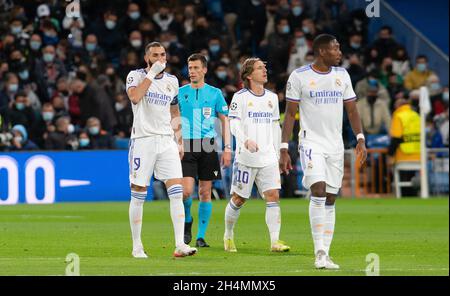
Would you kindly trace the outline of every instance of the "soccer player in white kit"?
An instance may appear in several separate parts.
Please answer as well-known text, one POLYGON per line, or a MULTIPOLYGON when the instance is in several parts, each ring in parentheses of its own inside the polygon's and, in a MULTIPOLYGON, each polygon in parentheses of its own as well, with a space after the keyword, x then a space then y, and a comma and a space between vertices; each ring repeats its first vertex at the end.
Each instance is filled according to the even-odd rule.
POLYGON ((232 252, 237 251, 234 241, 234 235, 233 230, 239 216, 241 207, 250 196, 254 182, 259 191, 266 201, 266 222, 270 235, 271 251, 278 252, 286 252, 291 248, 279 239, 281 224, 281 215, 279 203, 279 191, 281 187, 277 153, 280 142, 280 134, 278 96, 263 88, 267 80, 267 72, 265 64, 259 58, 249 58, 243 64, 240 75, 246 88, 241 90, 234 94, 229 110, 230 128, 237 141, 233 171, 231 191, 232 196, 225 210, 225 223, 224 246, 225 251, 232 252))
POLYGON ((337 67, 342 55, 338 42, 333 35, 323 34, 316 37, 313 43, 313 48, 315 59, 313 63, 294 70, 289 77, 286 88, 286 98, 287 102, 280 149, 280 169, 287 174, 292 168, 287 146, 292 132, 298 106, 300 111, 299 148, 301 164, 304 175, 302 182, 304 187, 311 190, 311 195, 309 209, 309 215, 314 246, 315 262, 315 268, 340 269, 331 259, 329 253, 335 225, 335 200, 342 183, 344 163, 344 147, 342 137, 343 107, 346 109, 353 131, 357 138, 356 153, 362 166, 366 159, 365 139, 362 130, 361 120, 356 107, 356 98, 349 75, 345 68, 337 67))
POLYGON ((148 65, 145 69, 132 70, 127 76, 126 85, 127 93, 132 103, 132 108, 134 117, 129 150, 129 163, 131 191, 131 198, 129 210, 129 215, 133 244, 132 256, 136 258, 147 258, 141 239, 143 208, 152 174, 158 179, 165 183, 170 201, 170 213, 174 229, 176 247, 173 255, 178 258, 195 254, 197 250, 184 243, 184 214, 181 160, 183 153, 182 139, 179 125, 174 124, 174 129, 171 124, 172 120, 180 120, 177 95, 179 87, 177 78, 165 72, 166 60, 166 50, 159 42, 152 42, 146 46, 144 59, 148 65))

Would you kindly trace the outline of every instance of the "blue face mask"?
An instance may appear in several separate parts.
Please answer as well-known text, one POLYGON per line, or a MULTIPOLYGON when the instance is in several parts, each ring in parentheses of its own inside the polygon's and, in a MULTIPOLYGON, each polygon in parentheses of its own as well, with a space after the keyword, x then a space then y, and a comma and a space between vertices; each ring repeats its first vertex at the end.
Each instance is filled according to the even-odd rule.
POLYGON ((23 103, 16 103, 16 107, 18 111, 19 109, 19 111, 25 109, 25 104, 23 103))
POLYGON ((219 79, 224 80, 227 78, 227 72, 225 71, 219 71, 215 73, 217 74, 215 75, 217 75, 219 79))
POLYGON ((98 135, 100 131, 99 127, 95 126, 91 127, 89 127, 89 133, 92 135, 98 135))
POLYGON ((353 49, 358 49, 362 46, 361 45, 357 43, 351 42, 350 45, 353 49))
POLYGON ((138 11, 134 11, 136 12, 131 12, 129 15, 130 18, 134 20, 137 20, 140 16, 140 12, 138 11))
POLYGON ((292 12, 294 16, 298 16, 302 14, 303 10, 304 9, 300 6, 296 6, 292 8, 292 12))
POLYGON ((18 86, 19 88, 18 84, 10 84, 8 88, 9 91, 13 93, 17 92, 18 90, 18 86))
POLYGON ((425 72, 427 68, 427 65, 423 63, 420 63, 416 65, 417 70, 420 72, 425 72))
POLYGON ((304 46, 306 44, 306 40, 305 37, 301 37, 296 39, 296 43, 297 47, 304 46))
POLYGON ((43 112, 42 115, 43 120, 49 122, 47 121, 51 121, 53 119, 54 115, 54 113, 52 112, 43 112))
POLYGON ((290 27, 286 25, 287 26, 283 26, 281 30, 281 33, 284 34, 289 34, 290 30, 290 27))
POLYGON ((115 28, 116 26, 116 22, 111 20, 107 20, 105 23, 106 27, 111 30, 115 28))
POLYGON ((87 51, 91 52, 95 50, 97 45, 94 43, 86 43, 85 46, 87 51))
POLYGON ((43 58, 44 62, 49 63, 53 62, 55 55, 50 53, 45 53, 43 56, 43 58))
POLYGON ((35 51, 39 50, 39 49, 41 46, 41 42, 37 41, 30 41, 30 48, 35 51))
POLYGON ((442 95, 443 100, 447 102, 449 101, 449 92, 447 91, 448 92, 444 92, 442 95))
POLYGON ((302 31, 306 34, 310 33, 310 31, 309 27, 305 26, 303 26, 302 29, 302 31))
POLYGON ((436 82, 435 83, 431 83, 430 85, 430 89, 435 91, 440 89, 441 88, 440 83, 436 82))
POLYGON ((18 74, 20 78, 20 79, 25 80, 27 80, 29 77, 29 71, 27 70, 25 70, 18 73, 18 74))
POLYGON ((21 33, 22 31, 22 26, 12 26, 11 29, 11 33, 15 35, 17 35, 21 33))
POLYGON ((209 48, 212 53, 216 53, 220 51, 220 45, 211 45, 209 48))
POLYGON ((89 145, 90 141, 88 138, 80 138, 79 141, 80 147, 87 147, 89 145))

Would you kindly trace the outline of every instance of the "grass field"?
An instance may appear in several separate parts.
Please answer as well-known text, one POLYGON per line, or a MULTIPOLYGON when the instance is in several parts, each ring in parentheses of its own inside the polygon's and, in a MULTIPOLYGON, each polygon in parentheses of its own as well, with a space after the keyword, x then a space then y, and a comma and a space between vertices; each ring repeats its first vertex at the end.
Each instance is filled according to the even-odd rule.
MULTIPOLYGON (((64 275, 66 267, 65 259, 67 254, 72 252, 80 255, 80 275, 299 275, 365 275, 367 253, 376 253, 380 257, 380 275, 449 275, 449 211, 448 198, 424 200, 406 198, 401 200, 389 199, 337 200, 337 225, 331 252, 332 257, 342 268, 338 271, 315 270, 313 266, 312 243, 308 217, 308 202, 301 199, 282 199, 282 225, 281 238, 291 246, 291 253, 278 254, 269 252, 269 240, 264 218, 265 206, 263 200, 251 200, 244 206, 235 231, 235 237, 238 253, 224 253, 222 240, 225 201, 214 201, 212 219, 208 232, 207 241, 212 247, 201 250, 193 257, 175 259, 171 257, 174 247, 168 201, 147 202, 144 209, 143 242, 151 258, 145 260, 131 259, 131 243, 128 219, 128 203, 65 203, 50 205, 21 205, 0 207, 0 275, 64 275)), ((193 212, 196 216, 198 203, 194 201, 193 212)), ((194 223, 194 236, 197 230, 194 223)))

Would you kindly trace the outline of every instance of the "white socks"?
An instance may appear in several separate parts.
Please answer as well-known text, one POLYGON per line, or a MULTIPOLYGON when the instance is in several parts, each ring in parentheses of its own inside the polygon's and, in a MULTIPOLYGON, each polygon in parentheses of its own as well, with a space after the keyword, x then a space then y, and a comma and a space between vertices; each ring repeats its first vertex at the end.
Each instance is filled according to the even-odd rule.
POLYGON ((318 250, 325 250, 324 241, 324 233, 325 215, 326 215, 325 211, 325 207, 326 197, 317 197, 311 196, 310 200, 309 209, 309 215, 314 246, 314 254, 316 255, 318 250))
POLYGON ((131 191, 131 198, 129 208, 129 218, 132 236, 133 244, 133 251, 139 248, 143 248, 141 238, 141 234, 143 214, 143 206, 148 192, 141 192, 131 191))
POLYGON ((329 255, 329 251, 333 236, 335 224, 335 206, 334 204, 332 205, 325 205, 325 219, 324 232, 323 241, 326 254, 329 255))
POLYGON ((236 223, 239 217, 241 207, 237 207, 233 202, 231 199, 230 200, 226 207, 225 214, 225 231, 224 238, 228 239, 232 239, 234 235, 233 230, 236 223))
POLYGON ((170 200, 170 213, 173 225, 175 237, 175 241, 176 247, 184 245, 184 226, 185 216, 183 200, 183 187, 179 184, 175 184, 167 189, 168 196, 170 200))
POLYGON ((266 211, 265 218, 266 222, 269 232, 270 236, 271 244, 273 244, 279 240, 279 236, 281 225, 281 213, 280 209, 279 202, 267 202, 266 205, 266 211))

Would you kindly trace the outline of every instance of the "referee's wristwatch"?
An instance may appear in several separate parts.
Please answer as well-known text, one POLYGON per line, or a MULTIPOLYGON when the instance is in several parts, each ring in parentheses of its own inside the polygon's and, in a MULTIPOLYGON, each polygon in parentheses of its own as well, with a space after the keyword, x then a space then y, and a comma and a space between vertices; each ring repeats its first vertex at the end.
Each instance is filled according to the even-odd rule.
POLYGON ((224 149, 228 149, 232 150, 232 148, 230 144, 226 144, 225 146, 224 144, 224 149))

